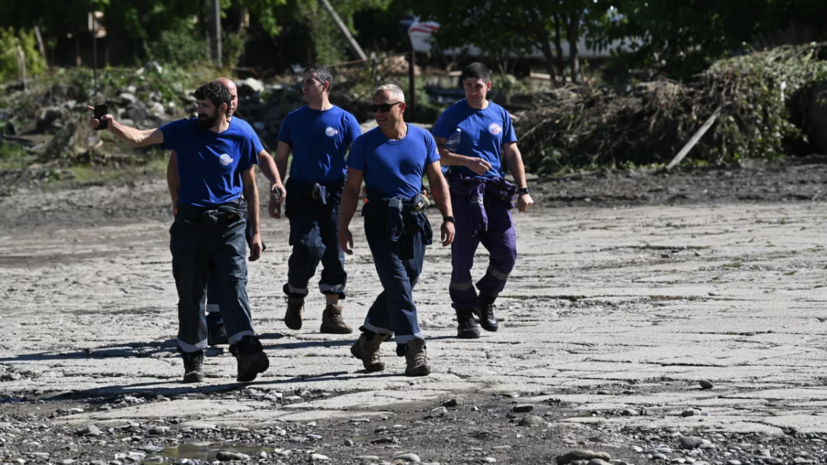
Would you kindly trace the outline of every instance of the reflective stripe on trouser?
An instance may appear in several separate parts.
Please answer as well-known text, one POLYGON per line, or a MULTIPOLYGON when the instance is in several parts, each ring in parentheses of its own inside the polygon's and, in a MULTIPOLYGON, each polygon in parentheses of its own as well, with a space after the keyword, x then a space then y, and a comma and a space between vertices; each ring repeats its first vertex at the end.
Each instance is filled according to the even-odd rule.
POLYGON ((332 209, 323 208, 305 202, 306 209, 294 208, 289 218, 290 224, 290 244, 293 248, 288 264, 288 281, 283 290, 289 297, 303 297, 307 295, 309 280, 313 277, 320 262, 323 266, 319 287, 321 293, 337 295, 344 299, 347 274, 344 268, 344 254, 338 243, 339 212, 340 208, 339 204, 332 205, 332 209))
MULTIPOLYGON (((499 202, 485 205, 488 221, 488 229, 476 235, 472 234, 473 228, 466 220, 471 216, 463 214, 456 214, 456 234, 452 247, 452 274, 449 291, 454 307, 476 307, 477 292, 474 287, 471 272, 475 253, 480 241, 489 253, 489 264, 486 274, 477 282, 476 287, 480 293, 496 296, 504 289, 509 275, 514 267, 517 255, 516 246, 516 235, 511 214, 505 203, 499 202)), ((457 201, 452 203, 455 212, 460 209, 467 208, 467 201, 457 201)))
POLYGON ((424 339, 418 324, 417 310, 413 301, 412 291, 422 270, 426 246, 422 242, 421 232, 415 232, 413 238, 403 235, 398 241, 413 240, 413 259, 401 259, 400 243, 389 240, 384 218, 365 216, 365 233, 383 289, 369 310, 363 327, 378 334, 395 335, 396 344, 405 344, 414 339, 424 339))
POLYGON ((231 344, 235 344, 245 335, 254 335, 246 289, 247 275, 245 229, 245 219, 205 226, 190 226, 176 220, 170 229, 173 272, 179 297, 178 310, 179 322, 178 341, 182 350, 190 353, 207 347, 207 328, 204 308, 208 274, 214 275, 219 298, 218 304, 231 344))

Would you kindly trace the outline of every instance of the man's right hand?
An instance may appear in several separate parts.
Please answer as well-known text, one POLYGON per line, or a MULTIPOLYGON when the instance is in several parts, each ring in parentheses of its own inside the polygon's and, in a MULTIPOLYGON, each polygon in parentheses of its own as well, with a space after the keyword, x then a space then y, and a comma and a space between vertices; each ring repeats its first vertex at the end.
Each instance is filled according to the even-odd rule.
POLYGON ((483 175, 489 171, 492 167, 490 163, 482 158, 474 157, 466 157, 465 162, 465 166, 469 169, 475 173, 479 175, 483 175))
MULTIPOLYGON (((110 128, 113 121, 114 123, 114 119, 111 114, 107 114, 100 119, 94 118, 94 115, 90 120, 90 124, 93 129, 97 129, 100 125, 102 120, 105 120, 109 122, 109 126, 110 128)), ((87 109, 92 112, 94 112, 94 106, 87 106, 87 109)))
POLYGON ((352 255, 353 240, 351 232, 347 229, 340 229, 338 238, 340 247, 347 255, 352 255))

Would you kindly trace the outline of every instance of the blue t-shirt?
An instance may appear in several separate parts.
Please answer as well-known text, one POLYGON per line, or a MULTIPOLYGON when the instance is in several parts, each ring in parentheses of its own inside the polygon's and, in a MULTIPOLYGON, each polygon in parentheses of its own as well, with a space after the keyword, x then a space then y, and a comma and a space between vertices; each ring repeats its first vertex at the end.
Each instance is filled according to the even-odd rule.
POLYGON ((252 165, 258 163, 254 140, 246 129, 233 118, 228 129, 221 134, 199 127, 197 118, 180 120, 169 123, 160 128, 164 136, 163 149, 176 151, 179 177, 179 202, 198 207, 213 208, 225 203, 236 200, 242 196, 242 172, 251 169, 252 165))
POLYGON ((440 159, 433 136, 427 131, 416 126, 408 124, 408 131, 404 139, 398 140, 390 140, 377 127, 354 140, 347 162, 348 167, 364 172, 365 185, 370 189, 377 189, 387 197, 403 196, 410 199, 420 192, 425 166, 436 162, 440 159))
POLYGON ((305 105, 287 115, 280 127, 279 140, 291 146, 293 156, 289 175, 297 181, 307 184, 320 183, 324 184, 333 182, 342 178, 346 172, 345 158, 349 147, 361 133, 360 126, 353 115, 336 106, 326 111, 314 110, 305 105))
POLYGON ((264 149, 257 134, 253 128, 246 121, 235 116, 232 116, 231 122, 238 124, 246 130, 250 135, 255 145, 256 154, 257 154, 264 150, 264 149))
POLYGON ((478 110, 473 108, 463 99, 445 110, 435 124, 432 130, 435 137, 449 139, 456 131, 458 126, 461 130, 461 137, 459 148, 454 152, 465 156, 483 158, 491 164, 492 168, 484 175, 478 175, 466 167, 451 166, 450 169, 459 169, 463 175, 479 178, 492 178, 504 175, 501 162, 502 145, 517 141, 510 115, 504 108, 490 101, 486 109, 478 110))

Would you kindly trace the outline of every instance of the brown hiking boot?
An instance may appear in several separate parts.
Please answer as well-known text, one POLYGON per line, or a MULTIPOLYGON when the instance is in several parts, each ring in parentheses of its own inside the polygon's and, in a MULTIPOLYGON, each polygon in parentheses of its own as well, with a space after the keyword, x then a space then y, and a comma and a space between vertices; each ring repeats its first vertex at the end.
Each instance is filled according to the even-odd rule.
POLYGON ((372 338, 368 340, 366 334, 362 333, 358 339, 351 348, 351 354, 356 358, 362 360, 365 369, 369 372, 383 371, 386 365, 382 361, 379 353, 382 342, 386 341, 390 337, 387 335, 373 334, 372 338))
POLYGON ((304 298, 299 297, 299 298, 288 297, 288 303, 284 319, 285 324, 289 329, 296 330, 300 330, 302 326, 302 319, 304 307, 304 298))
POLYGON ((407 367, 405 372, 406 376, 426 376, 431 373, 431 369, 428 363, 425 340, 419 339, 414 339, 408 342, 405 354, 407 367))
POLYGON ((340 305, 327 305, 323 311, 322 322, 320 330, 321 333, 334 334, 349 334, 354 331, 351 327, 344 323, 342 316, 343 307, 340 305))

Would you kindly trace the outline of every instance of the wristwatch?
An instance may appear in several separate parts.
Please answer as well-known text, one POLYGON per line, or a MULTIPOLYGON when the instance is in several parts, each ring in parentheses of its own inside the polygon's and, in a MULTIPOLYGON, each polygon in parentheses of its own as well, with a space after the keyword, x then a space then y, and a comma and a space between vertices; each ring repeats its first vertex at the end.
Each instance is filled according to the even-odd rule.
POLYGON ((453 216, 444 216, 443 218, 443 222, 449 222, 454 223, 455 221, 453 216))
POLYGON ((520 194, 530 194, 530 191, 528 187, 524 187, 524 188, 518 190, 517 193, 520 194))

